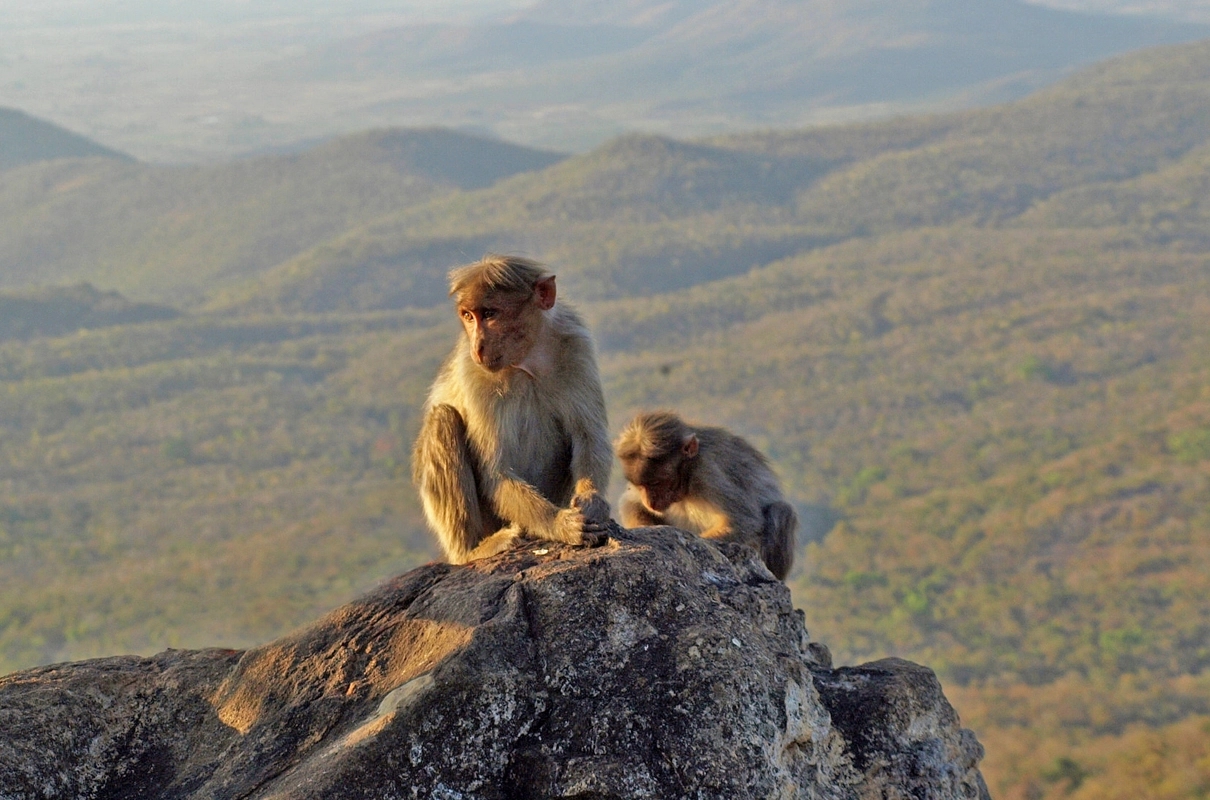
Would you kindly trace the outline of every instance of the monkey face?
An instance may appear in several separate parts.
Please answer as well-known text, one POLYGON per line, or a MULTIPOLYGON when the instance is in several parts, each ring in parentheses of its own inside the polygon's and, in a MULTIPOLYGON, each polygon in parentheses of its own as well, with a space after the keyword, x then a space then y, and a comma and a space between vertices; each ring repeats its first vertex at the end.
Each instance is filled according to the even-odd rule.
POLYGON ((473 306, 466 305, 458 307, 459 315, 470 346, 471 354, 476 364, 493 373, 522 362, 532 347, 538 333, 541 321, 540 310, 526 298, 520 299, 497 296, 487 298, 473 306))
POLYGON ((471 354, 476 364, 493 373, 519 364, 524 361, 543 331, 545 312, 553 308, 556 298, 555 276, 551 275, 539 280, 530 292, 503 292, 480 286, 470 288, 458 295, 458 312, 470 345, 471 354))
POLYGON ((623 471, 627 479, 638 491, 644 504, 649 510, 662 513, 673 504, 683 499, 679 471, 679 459, 674 452, 673 456, 660 459, 633 458, 623 461, 623 471))

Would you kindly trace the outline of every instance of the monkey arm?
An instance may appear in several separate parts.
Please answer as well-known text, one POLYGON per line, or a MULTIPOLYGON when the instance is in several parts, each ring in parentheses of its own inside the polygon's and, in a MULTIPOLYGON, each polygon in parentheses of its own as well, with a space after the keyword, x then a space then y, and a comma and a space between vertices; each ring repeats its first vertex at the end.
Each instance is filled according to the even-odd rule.
POLYGON ((574 395, 569 405, 572 412, 565 420, 565 425, 570 434, 572 450, 570 466, 573 478, 577 481, 588 477, 598 490, 608 485, 614 457, 613 448, 609 438, 605 404, 599 380, 594 369, 585 369, 586 374, 573 379, 574 395))
POLYGON ((472 552, 485 534, 474 474, 467 446, 465 421, 459 411, 450 405, 441 403, 433 406, 426 412, 421 433, 417 441, 413 457, 413 474, 427 518, 450 562, 457 564, 470 560, 472 552))
POLYGON ((590 424, 583 426, 581 430, 573 432, 571 467, 572 476, 576 482, 571 507, 579 509, 588 521, 600 524, 608 523, 611 511, 608 502, 600 492, 608 483, 613 457, 612 447, 606 435, 603 406, 598 420, 589 420, 590 424))
POLYGON ((597 489, 591 478, 582 478, 577 481, 569 507, 580 511, 587 522, 599 525, 607 525, 611 517, 611 511, 608 501, 597 489))
POLYGON ((562 384, 567 390, 563 427, 568 433, 571 447, 570 472, 576 487, 569 506, 579 511, 586 523, 594 529, 609 524, 611 512, 608 502, 600 492, 608 483, 614 457, 612 445, 608 436, 606 409, 602 390, 591 347, 591 342, 573 340, 570 348, 574 357, 569 356, 564 361, 570 366, 569 375, 562 377, 562 384))
POLYGON ((491 499, 496 513, 505 521, 519 526, 534 535, 550 538, 549 533, 559 509, 529 483, 517 477, 497 474, 494 478, 490 477, 494 470, 486 470, 485 480, 489 485, 485 487, 485 491, 491 499))
POLYGON ((573 544, 588 544, 593 545, 601 543, 605 525, 599 522, 586 519, 580 508, 560 509, 544 497, 532 485, 516 477, 496 476, 489 493, 498 516, 536 538, 573 544))
POLYGON ((584 478, 590 479, 593 485, 599 489, 608 485, 613 458, 612 448, 603 423, 595 430, 584 430, 573 442, 571 470, 574 478, 578 481, 584 478))
POLYGON ((560 327, 558 365, 551 388, 558 392, 557 413, 571 445, 571 470, 573 483, 588 477, 599 490, 607 487, 614 457, 613 449, 609 435, 605 401, 591 336, 578 314, 565 308, 557 323, 560 327))

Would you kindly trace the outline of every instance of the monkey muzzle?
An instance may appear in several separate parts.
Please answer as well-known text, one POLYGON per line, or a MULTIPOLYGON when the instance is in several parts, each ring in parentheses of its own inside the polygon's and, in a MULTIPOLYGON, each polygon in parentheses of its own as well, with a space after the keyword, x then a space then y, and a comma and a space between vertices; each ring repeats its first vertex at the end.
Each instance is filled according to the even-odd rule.
POLYGON ((644 487, 640 489, 642 493, 644 503, 652 512, 662 513, 678 500, 672 492, 664 491, 658 491, 654 492, 644 487))
POLYGON ((505 354, 498 352, 493 352, 486 348, 472 350, 472 356, 476 364, 488 372, 495 373, 500 371, 511 365, 508 360, 505 354))

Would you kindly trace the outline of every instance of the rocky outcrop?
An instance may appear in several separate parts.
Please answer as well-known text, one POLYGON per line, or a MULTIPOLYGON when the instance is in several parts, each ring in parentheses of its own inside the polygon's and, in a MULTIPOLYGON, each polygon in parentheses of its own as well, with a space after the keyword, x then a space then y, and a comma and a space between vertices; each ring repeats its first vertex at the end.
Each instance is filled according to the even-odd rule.
POLYGON ((801 613, 792 609, 788 592, 745 547, 719 548, 669 528, 620 531, 603 547, 589 550, 537 543, 467 566, 432 564, 413 571, 282 640, 251 650, 168 651, 149 658, 118 657, 32 669, 0 679, 0 799, 85 798, 104 800, 127 798, 468 798, 987 798, 977 764, 983 749, 958 720, 931 671, 898 659, 832 670, 825 648, 808 640, 801 613))

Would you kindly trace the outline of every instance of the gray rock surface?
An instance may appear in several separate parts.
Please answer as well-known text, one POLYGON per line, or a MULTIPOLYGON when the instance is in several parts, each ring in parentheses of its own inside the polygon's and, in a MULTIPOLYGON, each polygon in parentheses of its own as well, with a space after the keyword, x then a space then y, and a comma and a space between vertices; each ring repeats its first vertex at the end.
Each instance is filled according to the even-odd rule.
POLYGON ((0 799, 123 798, 419 798, 512 800, 524 798, 987 798, 977 766, 983 748, 960 724, 931 670, 897 659, 832 670, 825 648, 808 640, 801 613, 792 609, 789 593, 745 547, 719 548, 668 527, 617 532, 607 545, 592 550, 537 543, 464 567, 434 564, 412 571, 283 639, 252 650, 168 651, 149 658, 118 657, 32 669, 0 678, 0 799))

